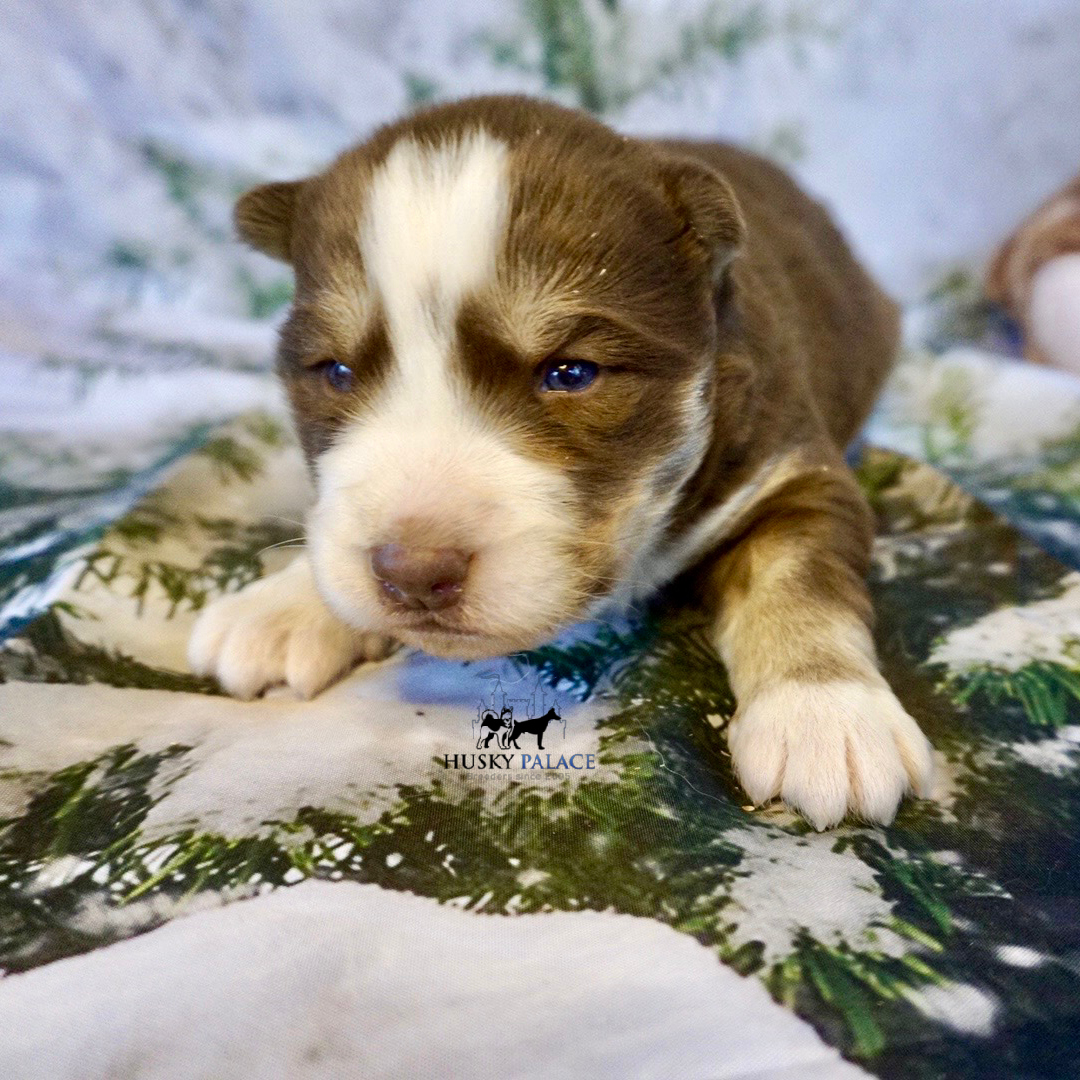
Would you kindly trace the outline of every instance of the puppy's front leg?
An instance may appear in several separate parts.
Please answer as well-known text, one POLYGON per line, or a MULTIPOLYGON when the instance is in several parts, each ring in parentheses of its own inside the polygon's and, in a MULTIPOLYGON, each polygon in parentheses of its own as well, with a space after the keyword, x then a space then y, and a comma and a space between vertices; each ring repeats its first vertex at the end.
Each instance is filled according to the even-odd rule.
POLYGON ((188 660, 195 673, 214 676, 228 693, 248 700, 273 685, 286 684, 305 699, 314 696, 361 661, 383 658, 396 644, 384 635, 362 631, 344 623, 327 607, 316 586, 309 558, 305 553, 280 572, 271 574, 209 604, 196 621, 189 643, 188 660))
POLYGON ((715 619, 715 642, 726 666, 738 708, 729 728, 729 744, 737 776, 756 805, 779 796, 820 830, 836 824, 848 813, 874 822, 890 823, 905 792, 928 796, 932 778, 932 747, 879 673, 869 628, 873 614, 865 581, 872 539, 871 514, 851 474, 839 462, 808 468, 758 507, 742 536, 707 568, 707 587, 715 619))

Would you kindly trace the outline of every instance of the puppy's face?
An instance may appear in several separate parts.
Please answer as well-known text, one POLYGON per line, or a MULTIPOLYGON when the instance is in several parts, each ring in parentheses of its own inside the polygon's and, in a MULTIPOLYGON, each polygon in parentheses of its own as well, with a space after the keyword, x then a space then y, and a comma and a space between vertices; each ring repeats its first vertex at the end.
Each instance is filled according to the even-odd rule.
POLYGON ((441 108, 384 131, 312 180, 255 189, 238 206, 239 229, 250 242, 293 263, 297 276, 296 303, 282 331, 279 362, 318 489, 308 526, 309 551, 323 596, 345 621, 386 633, 439 656, 478 657, 534 646, 633 580, 713 436, 717 269, 738 239, 738 214, 725 183, 701 166, 670 160, 572 113, 533 103, 488 101, 441 108))

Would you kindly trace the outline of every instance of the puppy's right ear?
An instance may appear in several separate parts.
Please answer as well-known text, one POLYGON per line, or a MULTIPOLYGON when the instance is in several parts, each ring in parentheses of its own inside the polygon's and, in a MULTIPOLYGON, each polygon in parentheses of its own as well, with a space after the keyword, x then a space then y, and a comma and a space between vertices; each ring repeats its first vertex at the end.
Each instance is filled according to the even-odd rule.
POLYGON ((665 161, 661 175, 670 202, 684 223, 692 250, 704 260, 713 279, 719 282, 732 258, 737 254, 744 239, 745 227, 743 216, 733 189, 718 172, 701 162, 690 158, 674 157, 665 161))
POLYGON ((291 262, 292 228, 298 194, 304 181, 272 182, 259 186, 242 195, 234 208, 234 221, 240 237, 252 247, 268 255, 286 262, 291 262))

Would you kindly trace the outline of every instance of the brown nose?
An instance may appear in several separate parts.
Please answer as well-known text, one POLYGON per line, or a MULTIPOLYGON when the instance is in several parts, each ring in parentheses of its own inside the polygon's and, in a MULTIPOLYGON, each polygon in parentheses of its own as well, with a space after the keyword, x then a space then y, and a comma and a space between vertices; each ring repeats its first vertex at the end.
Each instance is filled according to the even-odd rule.
POLYGON ((467 553, 451 548, 421 548, 391 543, 372 548, 370 554, 372 572, 379 581, 385 596, 398 605, 415 610, 438 610, 446 608, 458 602, 471 557, 467 553))

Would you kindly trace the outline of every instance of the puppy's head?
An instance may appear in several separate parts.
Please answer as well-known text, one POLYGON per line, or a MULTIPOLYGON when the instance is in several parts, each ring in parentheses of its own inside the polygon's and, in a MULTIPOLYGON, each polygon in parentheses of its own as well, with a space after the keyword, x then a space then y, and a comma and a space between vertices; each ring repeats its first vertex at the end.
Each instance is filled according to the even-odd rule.
POLYGON ((257 248, 290 262, 296 271, 296 302, 282 330, 279 363, 318 490, 308 529, 309 550, 321 590, 340 617, 443 656, 478 657, 534 646, 626 584, 661 533, 682 487, 701 461, 714 430, 718 288, 725 264, 740 240, 741 222, 731 189, 707 167, 619 136, 580 114, 521 99, 480 99, 434 109, 384 130, 312 179, 257 188, 240 199, 236 216, 241 235, 257 248))

